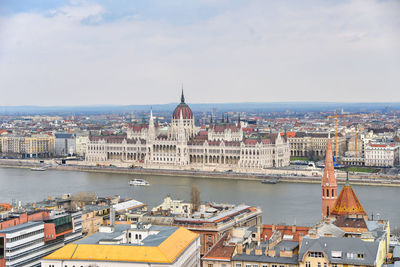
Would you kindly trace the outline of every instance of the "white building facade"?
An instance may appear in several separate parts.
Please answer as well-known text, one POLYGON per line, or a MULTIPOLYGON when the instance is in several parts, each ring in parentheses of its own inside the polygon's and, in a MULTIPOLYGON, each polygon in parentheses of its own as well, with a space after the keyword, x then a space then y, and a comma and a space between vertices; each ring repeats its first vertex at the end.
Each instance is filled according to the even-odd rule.
POLYGON ((165 165, 194 167, 198 168, 207 167, 224 167, 234 169, 257 169, 289 166, 290 152, 288 142, 279 134, 271 134, 267 137, 249 138, 244 138, 240 123, 234 124, 229 122, 217 124, 210 123, 207 131, 201 131, 196 127, 194 117, 182 94, 181 102, 174 110, 170 126, 166 133, 162 133, 155 123, 151 111, 149 124, 142 123, 134 125, 127 131, 126 135, 118 136, 90 136, 87 148, 86 161, 98 163, 118 161, 123 162, 142 163, 146 166, 165 165))
POLYGON ((386 167, 391 167, 395 166, 399 164, 399 146, 393 143, 391 144, 386 144, 368 143, 365 148, 365 166, 386 167))

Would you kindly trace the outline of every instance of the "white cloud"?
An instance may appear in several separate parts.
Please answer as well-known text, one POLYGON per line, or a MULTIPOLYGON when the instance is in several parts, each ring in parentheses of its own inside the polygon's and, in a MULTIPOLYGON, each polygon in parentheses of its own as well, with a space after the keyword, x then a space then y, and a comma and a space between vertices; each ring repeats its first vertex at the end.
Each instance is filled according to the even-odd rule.
POLYGON ((74 104, 118 104, 163 103, 179 100, 179 84, 184 83, 188 101, 195 102, 266 101, 394 101, 400 97, 398 90, 400 62, 399 3, 395 1, 354 0, 349 2, 328 4, 323 3, 300 6, 279 1, 252 1, 241 9, 225 8, 219 15, 189 24, 176 25, 163 21, 143 19, 139 20, 137 14, 114 21, 104 21, 103 16, 108 11, 99 5, 86 3, 62 7, 47 14, 23 13, 7 17, 0 30, 0 86, 7 96, 0 105, 37 104, 41 105, 74 104))

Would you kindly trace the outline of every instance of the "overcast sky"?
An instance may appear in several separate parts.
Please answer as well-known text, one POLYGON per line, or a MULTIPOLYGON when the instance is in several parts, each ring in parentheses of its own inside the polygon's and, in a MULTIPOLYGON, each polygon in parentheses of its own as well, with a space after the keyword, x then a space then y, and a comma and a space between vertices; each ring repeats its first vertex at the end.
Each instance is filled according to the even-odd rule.
POLYGON ((134 0, 65 1, 53 0, 0 0, 0 105, 45 105, 150 104, 179 102, 181 83, 184 88, 187 102, 195 103, 255 101, 260 102, 293 101, 342 101, 346 102, 391 101, 400 102, 400 0, 350 0, 292 1, 278 0, 245 1, 205 0, 199 1, 177 0, 134 0))

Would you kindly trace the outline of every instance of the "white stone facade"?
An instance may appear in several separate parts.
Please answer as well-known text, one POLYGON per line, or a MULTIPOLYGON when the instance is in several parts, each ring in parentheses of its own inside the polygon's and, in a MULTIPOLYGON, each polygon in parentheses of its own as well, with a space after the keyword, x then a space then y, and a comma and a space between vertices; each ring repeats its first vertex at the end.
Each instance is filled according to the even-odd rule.
POLYGON ((378 144, 368 143, 365 148, 365 166, 386 167, 391 167, 395 166, 399 164, 399 146, 394 144, 378 144))
POLYGON ((241 127, 235 124, 226 123, 216 125, 210 124, 208 131, 200 131, 196 125, 190 108, 183 102, 176 108, 166 135, 161 134, 154 122, 151 112, 149 124, 134 125, 127 131, 127 135, 121 136, 92 136, 89 141, 86 157, 87 161, 101 164, 115 161, 130 162, 134 164, 141 164, 153 167, 159 165, 182 166, 201 168, 208 167, 212 168, 221 166, 233 169, 254 169, 289 166, 290 152, 288 143, 278 134, 256 139, 244 139, 241 127))

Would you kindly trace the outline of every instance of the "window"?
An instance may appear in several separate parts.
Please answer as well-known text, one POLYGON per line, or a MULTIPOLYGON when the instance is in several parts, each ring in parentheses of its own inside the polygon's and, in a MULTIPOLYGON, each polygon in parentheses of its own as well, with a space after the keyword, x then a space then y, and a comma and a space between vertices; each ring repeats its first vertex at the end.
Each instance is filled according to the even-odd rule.
POLYGON ((309 252, 308 256, 310 257, 319 258, 323 258, 323 253, 321 252, 311 252, 313 251, 309 252))
POLYGON ((4 258, 5 254, 4 249, 5 251, 5 244, 4 237, 0 237, 0 259, 3 258, 4 258))
POLYGON ((213 267, 213 264, 208 264, 208 267, 213 267))
POLYGON ((306 264, 306 267, 311 267, 311 263, 310 262, 306 262, 305 266, 306 264))
POLYGON ((251 264, 246 264, 246 267, 251 267, 251 264))
POLYGON ((332 258, 337 258, 335 259, 342 258, 342 252, 340 251, 332 251, 331 254, 332 258))
POLYGON ((364 254, 360 253, 358 253, 357 256, 358 259, 364 259, 364 254))
POLYGON ((236 263, 235 267, 242 267, 241 263, 236 263))
POLYGON ((333 262, 332 267, 337 267, 337 265, 338 264, 334 263, 333 262))
POLYGON ((257 264, 253 264, 253 267, 259 267, 259 265, 257 264))
POLYGON ((272 263, 272 267, 277 267, 277 265, 273 264, 272 263))
POLYGON ((268 265, 267 264, 263 264, 262 267, 268 267, 268 265))
POLYGON ((318 267, 321 267, 321 263, 319 261, 318 263, 318 267))
POLYGON ((324 263, 324 267, 327 267, 327 263, 324 263))

